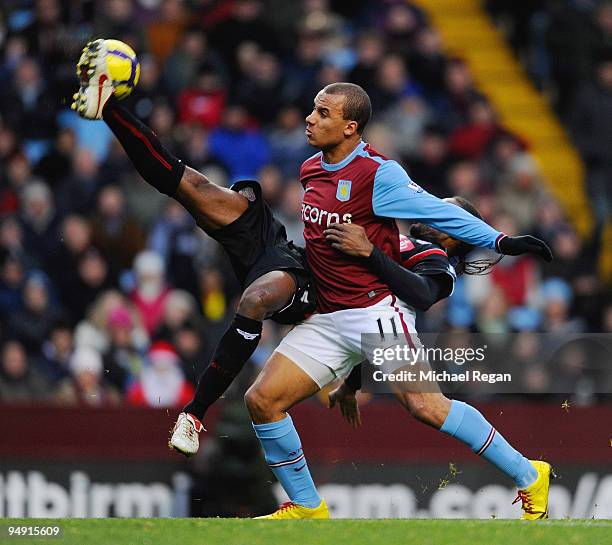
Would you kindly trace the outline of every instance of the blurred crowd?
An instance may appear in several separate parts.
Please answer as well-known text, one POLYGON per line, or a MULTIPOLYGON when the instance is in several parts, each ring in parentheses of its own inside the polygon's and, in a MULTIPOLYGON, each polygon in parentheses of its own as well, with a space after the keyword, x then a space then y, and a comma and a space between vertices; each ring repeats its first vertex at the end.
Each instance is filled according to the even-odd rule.
MULTIPOLYGON (((549 332, 561 335, 582 332, 612 332, 612 301, 596 273, 599 239, 582 240, 543 186, 526 140, 502 127, 486 98, 475 87, 465 62, 443 55, 440 36, 416 7, 404 1, 260 0, 107 0, 103 1, 7 0, 0 6, 0 189, 0 401, 40 400, 93 405, 127 403, 140 406, 179 407, 190 397, 198 373, 203 369, 235 306, 239 287, 219 246, 201 232, 181 206, 154 191, 140 179, 103 122, 82 121, 67 106, 77 85, 74 64, 89 37, 111 37, 130 43, 138 53, 142 71, 139 85, 125 104, 154 129, 168 149, 224 187, 241 178, 258 178, 266 197, 296 243, 303 243, 300 210, 302 191, 297 179, 300 163, 314 152, 305 143, 304 121, 317 91, 328 83, 348 80, 362 85, 372 97, 374 116, 364 136, 375 148, 402 163, 415 181, 437 196, 463 195, 473 201, 488 222, 508 234, 531 233, 547 240, 557 257, 550 265, 528 257, 505 257, 488 276, 461 278, 452 297, 418 319, 425 331, 457 330, 506 335, 516 332, 549 332)), ((266 322, 262 340, 246 375, 254 374, 274 348, 284 330, 266 322)), ((586 139, 606 148, 611 126, 592 104, 596 125, 582 125, 586 139)), ((587 77, 586 100, 597 91, 610 112, 610 98, 587 77)))
POLYGON ((532 0, 517 2, 510 0, 486 0, 487 6, 509 38, 539 88, 548 94, 569 131, 588 169, 587 184, 596 220, 600 222, 612 221, 612 158, 609 153, 612 148, 612 0, 532 0))

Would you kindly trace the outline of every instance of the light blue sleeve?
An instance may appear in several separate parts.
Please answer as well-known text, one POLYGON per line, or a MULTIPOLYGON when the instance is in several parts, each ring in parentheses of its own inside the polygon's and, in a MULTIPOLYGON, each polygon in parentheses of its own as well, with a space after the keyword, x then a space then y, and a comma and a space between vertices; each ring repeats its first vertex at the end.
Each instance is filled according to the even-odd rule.
POLYGON ((460 207, 442 200, 426 192, 414 182, 410 178, 403 168, 395 161, 386 161, 379 166, 375 176, 372 201, 374 213, 379 216, 400 219, 407 219, 422 222, 448 234, 455 238, 476 246, 497 250, 496 241, 502 234, 483 221, 475 217, 460 207))

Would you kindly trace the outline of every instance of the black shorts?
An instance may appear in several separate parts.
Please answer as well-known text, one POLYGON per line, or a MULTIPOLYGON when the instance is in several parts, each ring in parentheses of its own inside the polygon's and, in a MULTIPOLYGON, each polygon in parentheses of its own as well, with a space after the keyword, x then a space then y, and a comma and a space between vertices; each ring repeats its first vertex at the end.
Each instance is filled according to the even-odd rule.
POLYGON ((221 244, 229 256, 231 264, 243 290, 260 277, 269 272, 278 270, 287 271, 294 277, 297 287, 291 302, 285 307, 270 318, 280 323, 289 324, 300 322, 316 309, 316 297, 314 289, 314 283, 308 270, 304 251, 287 240, 286 230, 282 223, 275 219, 269 206, 262 197, 259 182, 248 180, 235 183, 231 189, 245 196, 249 202, 248 208, 240 217, 230 224, 217 230, 210 232, 210 236, 221 244))

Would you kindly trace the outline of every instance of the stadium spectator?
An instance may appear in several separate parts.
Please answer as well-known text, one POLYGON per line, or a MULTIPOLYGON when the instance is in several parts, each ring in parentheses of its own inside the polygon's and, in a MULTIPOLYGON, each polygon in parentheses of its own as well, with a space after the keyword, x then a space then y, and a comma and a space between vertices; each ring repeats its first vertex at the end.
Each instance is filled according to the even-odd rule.
POLYGON ((227 94, 217 73, 208 69, 203 69, 194 77, 191 85, 184 87, 177 100, 179 122, 187 124, 199 124, 205 129, 210 130, 215 128, 220 124, 226 103, 227 94))
POLYGON ((571 111, 572 115, 571 125, 574 139, 588 168, 587 185, 596 217, 600 222, 604 222, 612 217, 612 159, 609 154, 612 147, 612 50, 597 64, 596 81, 585 83, 579 90, 574 104, 571 111))
POLYGON ((162 214, 153 227, 149 239, 149 248, 162 257, 169 281, 174 285, 179 286, 195 296, 199 293, 198 277, 194 263, 202 247, 202 238, 197 231, 193 218, 176 201, 168 201, 162 214))
POLYGON ((13 215, 4 216, 4 220, 0 224, 0 249, 20 259, 29 267, 32 263, 32 258, 28 255, 24 246, 23 235, 23 231, 17 217, 13 215))
POLYGON ((107 321, 107 328, 109 339, 109 344, 103 355, 103 360, 107 381, 120 391, 123 395, 141 373, 144 366, 144 351, 145 347, 142 342, 138 344, 138 335, 136 331, 134 320, 130 311, 126 306, 117 306, 110 311, 107 321))
POLYGON ((228 18, 214 26, 210 35, 211 44, 221 55, 225 63, 231 67, 235 67, 236 52, 241 42, 251 42, 256 44, 263 50, 277 53, 280 43, 273 28, 266 23, 262 15, 263 5, 260 0, 236 0, 232 5, 232 10, 228 18), (238 35, 241 40, 235 40, 238 35))
POLYGON ((3 98, 0 112, 9 125, 16 129, 18 128, 27 150, 31 159, 36 160, 42 156, 51 142, 57 128, 55 116, 58 108, 54 96, 47 87, 46 83, 41 74, 39 66, 36 60, 32 58, 22 59, 16 69, 12 87, 3 98))
POLYGON ((479 173, 478 162, 467 161, 457 161, 453 166, 449 168, 448 173, 447 186, 451 194, 458 195, 473 201, 482 191, 484 185, 479 173))
POLYGON ((87 250, 91 248, 91 228, 89 223, 84 217, 74 214, 70 214, 63 219, 61 226, 61 242, 47 269, 67 310, 74 315, 74 320, 82 317, 81 311, 82 301, 77 300, 72 290, 78 279, 78 263, 87 250))
POLYGON ((508 161, 507 172, 500 175, 498 179, 499 188, 498 193, 501 212, 513 216, 517 224, 517 232, 527 232, 536 222, 538 208, 544 196, 544 192, 535 163, 527 153, 517 153, 508 161))
POLYGON ((2 260, 0 272, 0 316, 3 322, 7 323, 9 316, 21 307, 21 295, 24 278, 24 270, 22 262, 17 256, 6 253, 2 260))
POLYGON ((438 128, 434 126, 429 126, 424 129, 417 149, 412 150, 412 154, 404 159, 408 167, 411 177, 419 184, 426 184, 432 194, 439 195, 454 194, 447 188, 446 177, 447 173, 450 167, 450 161, 447 142, 444 133, 438 128))
POLYGON ((93 301, 88 309, 86 317, 78 323, 75 329, 75 346, 81 346, 90 347, 100 352, 106 351, 110 342, 108 331, 108 317, 114 308, 127 304, 127 299, 118 291, 114 290, 110 290, 100 295, 95 301, 93 301))
POLYGON ((483 300, 479 307, 479 312, 477 316, 475 325, 477 332, 486 334, 488 339, 493 343, 499 343, 501 338, 509 333, 511 329, 508 319, 508 302, 504 291, 498 287, 494 287, 487 293, 487 297, 483 300))
MULTIPOLYGON (((12 156, 18 152, 18 145, 16 133, 3 123, 0 121, 0 159, 3 163, 7 163, 12 156)), ((1 188, 6 182, 6 174, 3 170, 0 174, 0 182, 2 183, 1 188)), ((7 212, 2 204, 2 200, 0 197, 0 212, 7 212)))
POLYGON ((569 313, 573 296, 571 288, 569 284, 563 280, 558 278, 550 278, 543 283, 542 292, 544 300, 544 325, 545 331, 555 334, 558 338, 569 335, 582 332, 584 324, 580 317, 571 318, 569 313))
POLYGON ((300 109, 304 112, 308 112, 312 107, 312 95, 308 96, 308 91, 312 85, 321 66, 323 55, 323 40, 319 33, 300 27, 298 31, 297 44, 291 55, 286 67, 286 74, 287 86, 285 90, 287 100, 291 101, 299 105, 300 109))
POLYGON ((402 56, 406 57, 410 54, 415 37, 423 24, 422 14, 413 5, 398 3, 390 3, 385 15, 383 26, 384 32, 386 36, 389 50, 402 56))
POLYGON ((68 177, 72 168, 72 155, 76 146, 74 131, 69 128, 61 128, 56 137, 51 150, 44 155, 36 165, 34 172, 37 176, 44 178, 49 184, 51 188, 56 188, 60 181, 68 177))
POLYGON ((482 99, 484 97, 475 89, 472 77, 467 66, 463 60, 456 58, 449 60, 446 66, 445 77, 446 91, 445 96, 438 101, 437 107, 440 119, 449 131, 468 122, 470 105, 476 100, 482 99))
POLYGON ((4 189, 2 193, 2 202, 1 206, 6 214, 12 214, 19 211, 19 207, 23 198, 23 190, 31 185, 32 182, 41 180, 32 175, 31 165, 26 156, 20 151, 13 154, 7 161, 7 166, 3 177, 4 181, 4 189))
POLYGON ((293 177, 298 172, 302 162, 312 154, 312 150, 305 141, 304 136, 303 118, 299 109, 293 105, 287 105, 279 111, 276 125, 272 128, 268 134, 270 145, 271 160, 277 168, 279 168, 284 177, 293 177))
POLYGON ((118 39, 131 44, 137 49, 141 49, 145 43, 144 29, 138 24, 137 20, 134 16, 134 3, 130 0, 111 0, 104 2, 103 11, 96 17, 94 31, 95 35, 108 36, 114 36, 118 39))
POLYGON ((412 81, 406 67, 404 59, 398 55, 388 55, 382 58, 377 70, 376 78, 374 86, 370 93, 372 102, 373 111, 377 112, 377 115, 384 115, 403 98, 419 96, 421 92, 419 86, 412 81))
POLYGON ((410 71, 414 76, 422 85, 427 94, 437 98, 441 95, 441 90, 444 86, 444 77, 447 61, 442 48, 442 42, 441 37, 437 31, 429 27, 425 27, 420 30, 416 37, 414 50, 410 55, 408 59, 408 66, 410 71))
POLYGON ((131 218, 126 206, 124 192, 119 186, 110 185, 102 189, 98 197, 96 212, 92 219, 92 242, 101 251, 108 263, 112 274, 116 275, 130 267, 136 254, 145 247, 145 234, 139 224, 131 218))
POLYGON ((46 399, 48 395, 48 388, 44 379, 32 365, 24 347, 19 341, 7 341, 2 348, 0 364, 0 401, 14 403, 29 403, 46 399))
POLYGON ((22 35, 26 38, 29 50, 33 53, 39 55, 47 62, 53 63, 61 59, 61 48, 60 39, 63 33, 62 22, 62 8, 59 0, 39 0, 35 5, 33 21, 23 29, 22 35))
POLYGON ((47 380, 52 387, 56 387, 62 381, 70 377, 70 363, 74 348, 74 343, 72 327, 71 323, 65 319, 59 318, 53 325, 49 333, 48 338, 43 344, 41 352, 41 356, 38 360, 37 367, 41 373, 47 380))
POLYGON ((148 334, 152 335, 162 320, 170 289, 165 280, 165 273, 163 261, 159 255, 151 251, 145 251, 138 254, 134 260, 135 288, 130 294, 130 299, 139 313, 142 322, 148 334))
POLYGON ((285 227, 287 234, 288 240, 292 240, 297 245, 303 246, 304 242, 303 229, 303 225, 301 217, 301 208, 303 191, 298 182, 292 180, 285 189, 280 203, 278 217, 285 227))
POLYGON ((378 67, 385 53, 385 43, 384 38, 380 33, 369 31, 362 34, 357 38, 356 49, 357 58, 355 64, 348 75, 350 81, 359 85, 368 90, 374 87, 376 80, 378 67))
POLYGON ((159 341, 152 345, 148 355, 148 362, 142 371, 139 379, 129 390, 127 396, 128 403, 138 406, 161 407, 182 407, 192 399, 194 388, 185 378, 182 372, 180 361, 172 345, 166 342, 159 341))
POLYGON ((84 214, 93 209, 94 209, 98 193, 103 183, 99 173, 99 166, 93 153, 88 149, 84 148, 80 148, 73 154, 72 170, 71 174, 61 182, 58 193, 57 203, 64 213, 70 212, 84 214))
POLYGON ((282 94, 283 88, 282 71, 279 61, 273 54, 266 52, 260 52, 257 56, 249 72, 242 77, 237 83, 236 100, 246 107, 247 112, 257 120, 262 125, 266 126, 275 120, 282 105, 282 94))
POLYGON ((56 393, 56 399, 62 403, 81 404, 91 406, 99 406, 116 405, 121 402, 121 397, 118 391, 107 383, 104 379, 102 357, 98 351, 88 347, 77 347, 70 360, 70 369, 73 380, 66 380, 61 383, 56 393))
POLYGON ((199 376, 204 369, 206 362, 210 361, 212 356, 211 352, 213 347, 203 327, 199 320, 194 320, 183 323, 178 329, 173 331, 173 335, 170 341, 176 348, 177 353, 180 358, 183 372, 186 378, 191 384, 195 385, 199 376))
POLYGON ((284 191, 284 182, 280 169, 273 165, 265 165, 259 172, 257 178, 260 183, 263 197, 272 207, 277 208, 284 191))
POLYGON ((147 41, 155 58, 161 63, 173 49, 180 39, 188 20, 188 13, 186 9, 185 3, 180 0, 164 0, 159 7, 146 29, 147 41))
POLYGON ((109 271, 109 267, 105 259, 96 248, 89 248, 81 257, 77 265, 77 270, 78 274, 76 283, 73 287, 75 294, 75 299, 81 302, 81 305, 73 310, 78 317, 83 316, 90 303, 99 295, 112 287, 116 282, 109 271))
POLYGON ((53 307, 51 299, 49 280, 43 272, 30 272, 22 290, 22 308, 11 314, 8 319, 7 328, 11 335, 22 343, 30 354, 34 356, 38 355, 41 348, 48 335, 57 316, 57 312, 53 307))
POLYGON ((248 128, 247 112, 243 106, 236 104, 230 104, 225 111, 222 126, 214 130, 210 136, 210 153, 224 164, 230 175, 231 182, 241 179, 249 179, 255 177, 257 173, 270 159, 270 152, 268 142, 259 130, 248 128))
POLYGON ((224 292, 223 279, 218 270, 210 268, 201 272, 200 279, 201 301, 201 305, 204 317, 207 322, 219 324, 225 317, 228 310, 228 305, 227 298, 224 292))
POLYGON ((394 144, 393 156, 400 156, 405 157, 413 155, 420 145, 425 127, 432 119, 431 114, 426 102, 417 93, 404 96, 400 99, 382 115, 379 119, 383 122, 386 129, 392 137, 391 139, 394 144))
POLYGON ((482 99, 478 99, 471 102, 468 107, 468 119, 466 123, 457 127, 451 134, 449 144, 451 152, 459 157, 469 159, 478 159, 482 156, 490 142, 503 131, 497 123, 493 109, 487 101, 482 99))
POLYGON ((164 340, 171 342, 177 332, 184 327, 193 324, 201 323, 196 301, 192 295, 183 290, 172 290, 168 295, 164 309, 162 318, 155 332, 154 338, 158 340, 164 340))
POLYGON ((21 196, 21 217, 24 236, 24 246, 35 259, 39 266, 44 266, 49 264, 58 249, 58 239, 57 235, 60 222, 60 219, 55 210, 50 190, 47 185, 41 182, 30 182, 23 190, 21 196))
POLYGON ((209 48, 207 35, 198 27, 190 27, 183 35, 179 44, 164 63, 163 76, 164 85, 173 96, 177 96, 185 89, 194 83, 198 75, 205 71, 221 76, 225 74, 225 67, 219 55, 209 48))

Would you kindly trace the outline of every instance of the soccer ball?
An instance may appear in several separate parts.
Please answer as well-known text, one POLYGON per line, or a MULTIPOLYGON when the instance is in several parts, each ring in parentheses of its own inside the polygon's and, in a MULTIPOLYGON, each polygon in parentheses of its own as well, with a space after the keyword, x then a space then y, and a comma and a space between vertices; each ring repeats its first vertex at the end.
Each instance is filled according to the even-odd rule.
POLYGON ((108 73, 113 82, 115 96, 120 99, 129 96, 137 84, 140 76, 140 64, 133 49, 128 45, 118 40, 111 39, 107 39, 103 41, 106 49, 106 61, 108 73))

